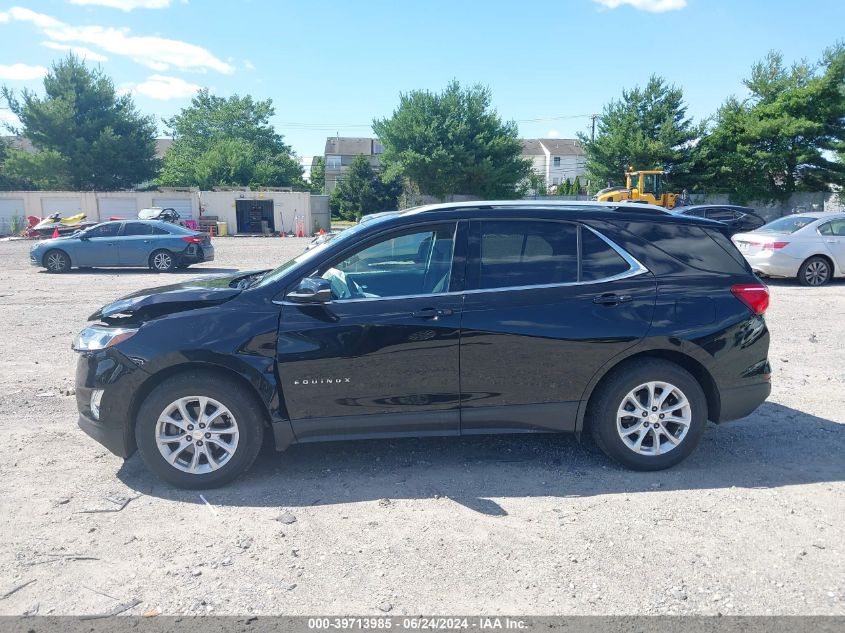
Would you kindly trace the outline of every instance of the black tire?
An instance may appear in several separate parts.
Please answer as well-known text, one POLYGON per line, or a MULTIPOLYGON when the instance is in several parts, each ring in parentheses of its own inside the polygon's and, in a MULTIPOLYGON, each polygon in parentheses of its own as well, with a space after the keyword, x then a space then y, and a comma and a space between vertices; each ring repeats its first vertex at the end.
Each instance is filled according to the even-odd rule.
POLYGON ((160 273, 172 272, 176 270, 178 265, 177 256, 170 251, 165 249, 160 249, 153 252, 149 258, 149 267, 153 272, 160 273))
POLYGON ((48 272, 57 274, 66 273, 71 269, 71 263, 69 255, 60 249, 51 249, 44 255, 42 263, 48 272))
MULTIPOLYGON (((245 472, 254 463, 262 445, 265 415, 262 405, 238 383, 217 374, 203 371, 190 371, 167 379, 153 390, 142 403, 136 420, 135 435, 140 455, 148 468, 162 479, 180 488, 203 489, 218 487, 227 484, 245 472), (209 472, 196 473, 186 472, 168 462, 160 450, 156 441, 159 419, 179 398, 190 398, 195 396, 211 398, 224 406, 231 414, 238 430, 237 444, 230 457, 218 468, 209 472)), ((196 450, 193 441, 186 443, 175 461, 186 467, 187 458, 196 450)), ((175 453, 182 444, 175 442, 167 446, 175 453)), ((199 437, 202 444, 202 431, 194 429, 191 438, 199 437)), ((200 456, 199 465, 205 460, 205 466, 211 466, 208 460, 200 456)), ((226 442, 232 443, 232 436, 226 436, 226 442)), ((208 438, 210 434, 205 432, 204 437, 208 438)), ((208 449, 213 445, 206 442, 208 449)))
POLYGON ((833 273, 831 262, 827 258, 820 256, 814 256, 807 259, 800 267, 797 277, 800 284, 806 286, 818 287, 827 284, 832 277, 833 273))
MULTIPOLYGON (((708 414, 706 397, 698 381, 688 371, 673 363, 658 359, 641 359, 624 363, 610 372, 603 380, 592 396, 587 414, 587 425, 596 444, 606 455, 628 468, 641 471, 652 471, 666 469, 685 459, 696 447, 706 426, 708 414), (650 382, 664 382, 676 387, 689 403, 689 422, 687 431, 676 445, 671 448, 668 434, 680 435, 681 425, 655 418, 650 428, 642 430, 648 441, 642 441, 642 450, 648 450, 656 435, 659 448, 657 454, 645 454, 637 452, 624 441, 617 426, 617 414, 627 395, 638 387, 650 382)), ((638 425, 649 427, 649 421, 633 415, 620 424, 623 430, 627 431, 638 425)), ((668 402, 669 406, 679 401, 670 394, 668 402)), ((636 436, 628 435, 632 442, 640 437, 640 432, 636 436)), ((677 411, 668 408, 663 411, 677 411)))

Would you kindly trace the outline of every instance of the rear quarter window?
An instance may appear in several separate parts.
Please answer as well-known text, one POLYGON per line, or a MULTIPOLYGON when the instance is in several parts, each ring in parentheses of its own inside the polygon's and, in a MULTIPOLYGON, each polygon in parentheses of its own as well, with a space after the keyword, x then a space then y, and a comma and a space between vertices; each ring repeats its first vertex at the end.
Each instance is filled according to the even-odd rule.
POLYGON ((581 281, 594 281, 609 278, 627 272, 630 268, 629 264, 607 243, 587 228, 583 228, 581 232, 581 281))
POLYGON ((705 228, 691 224, 660 223, 636 221, 624 222, 613 224, 647 243, 647 247, 631 253, 656 274, 670 272, 671 268, 662 263, 660 254, 664 254, 688 267, 699 270, 735 274, 746 274, 751 269, 727 237, 718 229, 709 227, 705 228), (656 254, 651 249, 655 249, 660 252, 656 254))

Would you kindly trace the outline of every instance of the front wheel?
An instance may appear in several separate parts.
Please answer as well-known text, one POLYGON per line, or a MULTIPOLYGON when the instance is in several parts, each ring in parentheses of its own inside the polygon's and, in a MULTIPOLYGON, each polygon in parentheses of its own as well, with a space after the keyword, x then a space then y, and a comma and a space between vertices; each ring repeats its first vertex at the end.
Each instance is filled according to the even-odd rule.
POLYGON ((708 415, 706 397, 697 380, 683 368, 671 362, 655 359, 644 359, 626 363, 610 373, 591 398, 588 422, 591 433, 596 443, 609 457, 634 470, 650 471, 668 468, 685 459, 696 447, 705 428, 708 415))
POLYGON ((155 272, 170 272, 176 269, 177 263, 174 255, 169 251, 161 249, 163 250, 158 250, 151 254, 149 261, 149 267, 155 272))
POLYGON ((50 273, 64 273, 70 270, 71 266, 69 256, 63 251, 56 249, 47 252, 44 257, 44 265, 50 273))
POLYGON ((829 262, 825 257, 815 256, 806 260, 801 266, 798 275, 799 284, 807 286, 820 286, 826 284, 830 279, 832 275, 832 270, 829 262))
POLYGON ((216 374, 203 372, 190 372, 169 378, 153 390, 140 407, 135 428, 136 440, 140 454, 147 467, 161 478, 178 487, 196 489, 218 487, 235 479, 250 467, 258 455, 262 443, 264 414, 259 403, 238 384, 216 374))

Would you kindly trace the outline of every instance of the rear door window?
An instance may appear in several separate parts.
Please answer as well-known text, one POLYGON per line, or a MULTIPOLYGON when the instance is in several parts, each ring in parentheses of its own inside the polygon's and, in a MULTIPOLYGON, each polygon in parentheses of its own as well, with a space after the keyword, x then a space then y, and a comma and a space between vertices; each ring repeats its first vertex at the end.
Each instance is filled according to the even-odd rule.
POLYGON ((152 235, 152 226, 148 224, 139 222, 126 222, 122 235, 125 236, 137 236, 152 235))
POLYGON ((563 222, 541 221, 481 221, 480 226, 480 263, 478 288, 485 289, 541 285, 574 282, 578 281, 578 260, 577 225, 563 222))

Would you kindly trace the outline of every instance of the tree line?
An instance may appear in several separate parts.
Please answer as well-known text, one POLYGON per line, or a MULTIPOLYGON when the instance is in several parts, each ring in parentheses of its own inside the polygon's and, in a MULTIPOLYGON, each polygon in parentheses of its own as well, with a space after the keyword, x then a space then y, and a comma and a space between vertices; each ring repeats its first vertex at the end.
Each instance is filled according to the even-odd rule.
MULTIPOLYGON (((356 157, 331 195, 334 216, 353 220, 362 214, 397 208, 403 194, 425 194, 440 199, 454 193, 489 199, 523 197, 530 189, 538 193, 573 194, 623 184, 626 169, 664 169, 672 189, 729 193, 735 201, 784 199, 794 192, 826 190, 845 185, 845 44, 839 42, 814 63, 802 61, 789 65, 774 51, 753 66, 745 82, 746 97, 729 96, 715 114, 697 123, 688 114, 682 90, 655 74, 645 85, 622 90, 621 97, 606 104, 596 121, 595 136, 579 135, 586 157, 586 183, 568 181, 551 190, 524 157, 516 123, 502 120, 493 107, 491 90, 481 85, 464 86, 453 80, 441 91, 416 90, 402 95, 392 115, 373 120, 373 131, 384 147, 378 170, 363 156, 356 157)), ((270 122, 275 113, 272 101, 237 95, 222 98, 203 88, 179 114, 161 121, 173 145, 160 161, 155 154, 156 121, 138 110, 130 94, 121 94, 100 68, 90 68, 72 54, 53 65, 44 80, 43 97, 25 89, 19 95, 5 86, 0 93, 21 124, 11 131, 32 143, 35 152, 0 144, 0 189, 112 190, 162 186, 194 186, 206 189, 219 186, 282 187, 322 193, 325 168, 322 158, 315 159, 308 181, 296 156, 270 122)))

